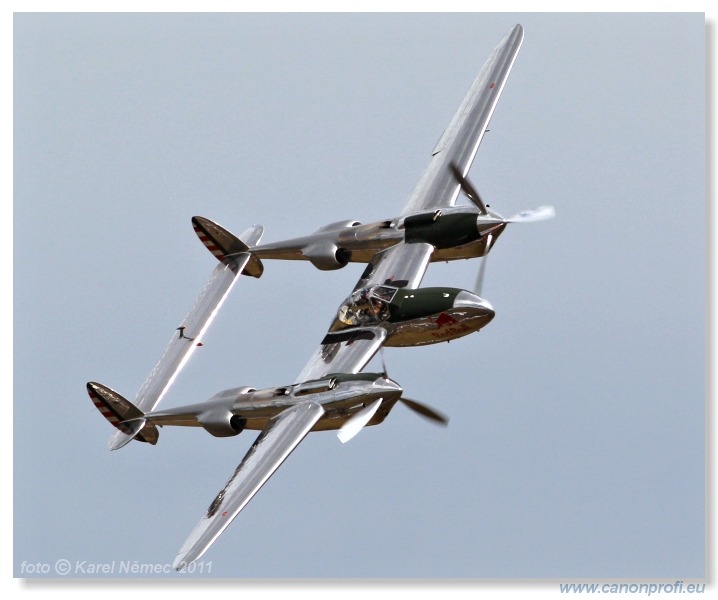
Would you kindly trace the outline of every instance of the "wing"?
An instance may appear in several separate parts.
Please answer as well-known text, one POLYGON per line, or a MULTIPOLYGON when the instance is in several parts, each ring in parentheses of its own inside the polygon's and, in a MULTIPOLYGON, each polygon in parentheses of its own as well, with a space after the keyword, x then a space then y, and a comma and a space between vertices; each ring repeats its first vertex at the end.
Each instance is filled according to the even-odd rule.
POLYGON ((523 40, 523 28, 517 24, 495 49, 488 59, 434 150, 429 165, 419 181, 403 210, 402 216, 434 208, 453 206, 459 193, 459 185, 450 168, 453 162, 464 176, 467 173, 472 163, 523 40))
POLYGON ((405 287, 413 289, 419 286, 429 264, 434 248, 431 244, 420 242, 418 243, 400 243, 376 254, 368 265, 354 288, 355 291, 369 285, 388 285, 398 287, 405 287))
POLYGON ((379 325, 375 327, 360 327, 338 332, 330 332, 326 335, 297 378, 297 383, 319 379, 331 373, 357 373, 365 366, 382 346, 387 336, 387 330, 379 325))
POLYGON ((290 407, 272 419, 256 440, 225 486, 211 503, 206 513, 192 532, 176 556, 173 567, 179 570, 200 557, 229 524, 302 440, 325 412, 319 403, 307 402, 290 407))
MULTIPOLYGON (((382 326, 342 328, 336 316, 326 335, 297 378, 297 383, 321 378, 331 373, 356 373, 362 370, 385 342, 389 332, 382 326)), ((414 288, 418 287, 429 263, 434 247, 426 243, 401 243, 375 255, 356 284, 354 291, 366 286, 377 284, 414 288)))
MULTIPOLYGON (((202 337, 233 286, 238 276, 245 268, 250 260, 248 252, 231 256, 225 256, 215 269, 192 308, 182 322, 178 332, 174 334, 162 356, 137 393, 134 404, 141 412, 150 412, 160 401, 199 344, 202 337)), ((109 439, 109 448, 115 450, 127 444, 132 437, 120 431, 115 431, 109 439)), ((253 244, 262 236, 262 226, 255 226, 243 234, 244 239, 253 244)))

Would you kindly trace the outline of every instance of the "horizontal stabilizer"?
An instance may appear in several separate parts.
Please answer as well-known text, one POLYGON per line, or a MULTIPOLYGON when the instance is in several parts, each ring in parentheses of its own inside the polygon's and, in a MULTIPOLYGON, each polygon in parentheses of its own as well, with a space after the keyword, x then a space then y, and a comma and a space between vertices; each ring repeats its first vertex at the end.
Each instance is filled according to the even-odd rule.
MULTIPOLYGON (((153 445, 157 443, 159 434, 155 424, 146 422, 143 412, 114 390, 98 383, 87 382, 87 391, 93 403, 104 417, 116 428, 126 436, 124 444, 134 439, 149 443, 153 445)), ((122 446, 115 446, 111 449, 116 449, 122 446)))
MULTIPOLYGON (((185 365, 196 348, 202 345, 203 335, 210 325, 238 278, 238 274, 244 270, 251 258, 249 253, 244 252, 229 256, 216 265, 210 278, 202 290, 194 305, 179 326, 175 330, 170 341, 158 362, 152 370, 135 397, 134 403, 139 410, 147 413, 155 408, 185 365)), ((124 445, 130 440, 120 431, 115 431, 112 436, 109 447, 114 450, 124 445)), ((256 226, 245 232, 247 240, 253 243, 261 237, 262 230, 261 226, 256 226)))
MULTIPOLYGON (((247 252, 250 246, 255 246, 261 238, 263 231, 262 226, 254 226, 243 233, 246 243, 216 223, 203 217, 195 216, 192 220, 193 227, 199 238, 212 254, 221 262, 225 262, 234 255, 247 252)), ((241 274, 250 275, 258 279, 263 274, 263 266, 259 258, 251 255, 241 274)))

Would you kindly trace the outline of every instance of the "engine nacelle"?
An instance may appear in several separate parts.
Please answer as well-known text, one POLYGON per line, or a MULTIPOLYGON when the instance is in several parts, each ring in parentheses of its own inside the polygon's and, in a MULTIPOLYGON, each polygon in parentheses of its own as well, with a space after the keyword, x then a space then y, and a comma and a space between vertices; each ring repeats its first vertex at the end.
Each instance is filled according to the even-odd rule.
POLYGON ((234 414, 227 409, 222 408, 208 411, 200 414, 197 418, 203 428, 215 437, 228 437, 235 436, 242 432, 246 425, 246 419, 234 414))
POLYGON ((404 219, 405 239, 406 243, 415 243, 419 242, 428 243, 439 249, 444 249, 471 243, 481 238, 481 233, 477 225, 477 216, 472 213, 451 213, 443 214, 440 210, 408 216, 404 219))
POLYGON ((349 251, 339 248, 332 241, 322 241, 311 244, 302 250, 302 254, 318 269, 323 271, 334 270, 342 268, 349 262, 351 255, 349 251))

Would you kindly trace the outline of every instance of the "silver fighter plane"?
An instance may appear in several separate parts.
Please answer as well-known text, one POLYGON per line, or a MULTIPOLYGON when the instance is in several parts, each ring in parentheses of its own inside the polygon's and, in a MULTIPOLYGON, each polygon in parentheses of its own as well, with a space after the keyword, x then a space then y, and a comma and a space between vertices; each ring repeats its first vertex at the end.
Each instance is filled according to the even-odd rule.
POLYGON ((234 436, 246 429, 261 432, 234 473, 209 506, 176 557, 174 565, 179 571, 199 558, 310 431, 335 430, 344 443, 365 427, 382 423, 397 401, 437 423, 446 424, 447 418, 435 410, 402 396, 402 388, 385 374, 361 372, 383 345, 416 346, 452 340, 483 328, 495 316, 492 305, 471 291, 446 287, 419 287, 430 261, 486 256, 508 222, 527 222, 553 217, 553 207, 543 207, 506 219, 489 210, 466 177, 523 39, 523 27, 516 25, 491 54, 433 152, 430 163, 398 218, 365 225, 347 221, 324 227, 311 236, 272 244, 260 244, 263 228, 255 225, 238 237, 203 216, 191 219, 196 233, 219 263, 192 309, 176 331, 163 355, 132 403, 105 385, 89 381, 87 390, 92 402, 116 429, 110 439, 110 449, 118 449, 134 439, 156 445, 160 426, 198 426, 218 437, 234 436), (322 270, 338 269, 351 261, 369 263, 351 293, 339 307, 321 343, 291 385, 259 390, 247 387, 226 390, 201 403, 167 410, 155 408, 186 362, 240 274, 261 277, 263 269, 262 259, 306 259, 322 270), (468 205, 455 204, 460 191, 472 202, 468 205))

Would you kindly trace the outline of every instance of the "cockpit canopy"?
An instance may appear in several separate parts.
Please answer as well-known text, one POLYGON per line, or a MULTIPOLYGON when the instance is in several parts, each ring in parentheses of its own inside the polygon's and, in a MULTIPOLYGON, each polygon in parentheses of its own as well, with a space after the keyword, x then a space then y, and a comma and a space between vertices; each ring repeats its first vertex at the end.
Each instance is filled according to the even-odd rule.
POLYGON ((356 291, 340 306, 338 313, 338 319, 347 326, 361 326, 379 323, 388 319, 390 314, 389 305, 399 288, 382 285, 366 286, 356 291))

